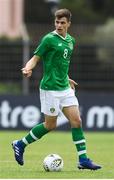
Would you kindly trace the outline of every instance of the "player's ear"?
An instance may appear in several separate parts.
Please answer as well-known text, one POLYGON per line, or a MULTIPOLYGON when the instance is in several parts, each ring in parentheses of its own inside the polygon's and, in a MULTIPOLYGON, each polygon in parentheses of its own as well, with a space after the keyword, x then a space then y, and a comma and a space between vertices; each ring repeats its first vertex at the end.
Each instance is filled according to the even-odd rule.
POLYGON ((70 27, 71 23, 71 21, 68 22, 68 27, 70 27))

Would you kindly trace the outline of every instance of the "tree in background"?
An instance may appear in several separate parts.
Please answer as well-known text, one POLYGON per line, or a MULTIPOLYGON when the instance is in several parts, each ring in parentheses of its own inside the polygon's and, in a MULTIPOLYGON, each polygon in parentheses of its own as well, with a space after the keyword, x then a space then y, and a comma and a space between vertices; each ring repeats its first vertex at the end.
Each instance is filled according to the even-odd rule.
POLYGON ((54 17, 50 18, 52 15, 52 14, 56 8, 67 8, 71 10, 73 16, 72 21, 73 23, 84 24, 98 24, 104 23, 107 19, 109 17, 114 17, 114 9, 113 11, 114 4, 114 0, 34 0, 34 2, 33 4, 33 0, 26 0, 24 1, 25 5, 25 22, 30 23, 48 23, 52 22, 53 18, 54 17))
POLYGON ((113 8, 114 6, 114 0, 69 0, 61 0, 61 6, 69 8, 72 12, 74 18, 73 21, 74 23, 93 24, 100 23, 104 23, 108 17, 110 17, 114 16, 114 12, 113 8))

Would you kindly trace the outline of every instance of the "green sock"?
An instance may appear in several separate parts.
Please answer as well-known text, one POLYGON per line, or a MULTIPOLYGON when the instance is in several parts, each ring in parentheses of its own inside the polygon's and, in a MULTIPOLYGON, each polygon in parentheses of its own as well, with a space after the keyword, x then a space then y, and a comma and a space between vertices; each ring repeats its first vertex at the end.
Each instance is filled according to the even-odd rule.
POLYGON ((30 144, 39 139, 43 136, 49 132, 49 130, 45 128, 43 123, 41 124, 39 124, 32 128, 28 135, 24 137, 21 141, 24 148, 29 144, 30 144))
POLYGON ((77 150, 79 158, 87 158, 86 149, 86 144, 85 137, 84 137, 82 128, 72 128, 72 138, 77 150))

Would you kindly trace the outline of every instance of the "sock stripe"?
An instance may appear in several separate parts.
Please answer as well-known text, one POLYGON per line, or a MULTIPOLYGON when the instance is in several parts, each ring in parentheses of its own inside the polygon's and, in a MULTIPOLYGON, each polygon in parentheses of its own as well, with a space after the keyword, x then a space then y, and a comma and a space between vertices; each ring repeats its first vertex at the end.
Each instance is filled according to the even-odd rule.
POLYGON ((86 139, 81 139, 83 140, 75 141, 74 140, 74 144, 79 144, 87 142, 84 140, 86 139))
POLYGON ((21 140, 25 143, 24 144, 28 145, 29 144, 25 137, 21 140))
POLYGON ((83 154, 86 154, 86 150, 81 150, 83 151, 78 151, 78 154, 79 156, 83 154))
POLYGON ((33 133, 31 129, 30 133, 31 137, 35 140, 39 140, 38 139, 33 133))

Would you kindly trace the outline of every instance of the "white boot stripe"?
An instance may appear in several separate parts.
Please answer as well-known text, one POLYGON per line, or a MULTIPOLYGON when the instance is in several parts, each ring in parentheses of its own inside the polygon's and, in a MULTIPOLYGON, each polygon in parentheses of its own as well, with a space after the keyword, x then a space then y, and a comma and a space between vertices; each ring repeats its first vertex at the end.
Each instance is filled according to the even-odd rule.
POLYGON ((20 150, 19 149, 16 145, 15 148, 16 150, 20 150))
POLYGON ((15 150, 15 152, 19 153, 19 150, 15 150))

